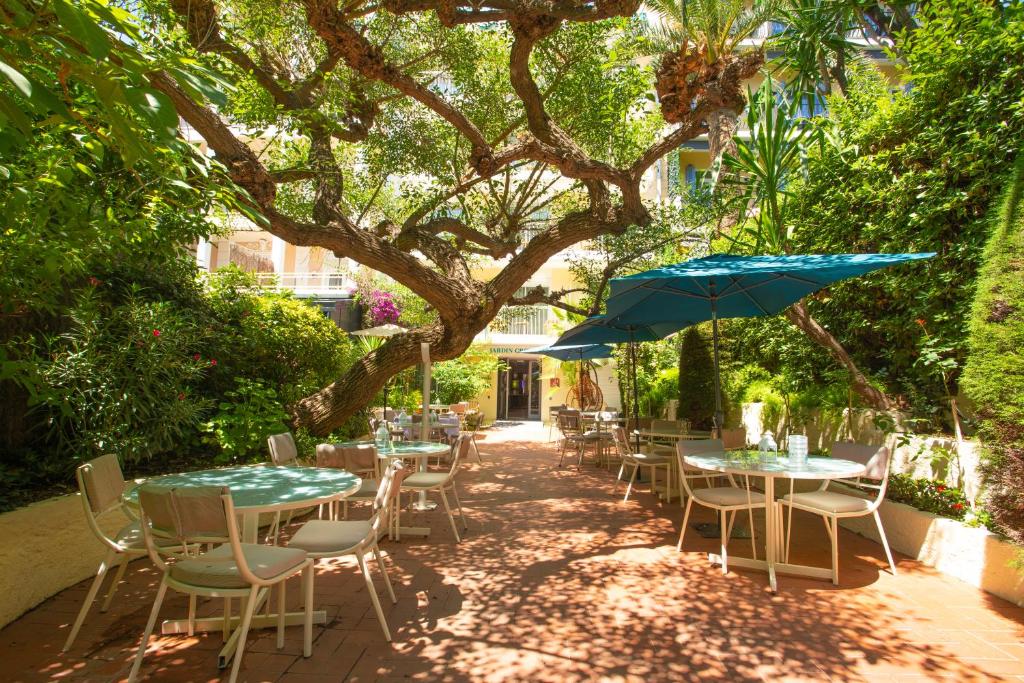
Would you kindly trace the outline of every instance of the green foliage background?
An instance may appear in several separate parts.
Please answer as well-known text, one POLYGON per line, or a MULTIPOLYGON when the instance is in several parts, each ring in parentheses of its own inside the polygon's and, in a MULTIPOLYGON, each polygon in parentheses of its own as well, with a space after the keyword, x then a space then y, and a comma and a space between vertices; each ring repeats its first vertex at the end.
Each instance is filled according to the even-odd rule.
POLYGON ((962 382, 967 395, 975 402, 981 420, 980 433, 986 446, 987 460, 984 465, 988 489, 988 506, 999 528, 1019 543, 1024 543, 1024 271, 1024 156, 1008 182, 1001 202, 991 214, 991 233, 984 251, 984 260, 979 276, 970 319, 970 351, 962 382))

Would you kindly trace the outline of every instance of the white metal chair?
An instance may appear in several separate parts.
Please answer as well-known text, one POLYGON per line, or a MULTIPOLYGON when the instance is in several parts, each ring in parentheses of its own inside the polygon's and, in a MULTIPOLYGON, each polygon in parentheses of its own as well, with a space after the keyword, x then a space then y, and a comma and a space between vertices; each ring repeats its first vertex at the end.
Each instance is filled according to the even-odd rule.
MULTIPOLYGON (((298 458, 298 450, 291 432, 283 433, 269 436, 267 440, 272 464, 279 466, 296 466, 301 464, 298 458)), ((281 511, 276 511, 265 541, 277 545, 281 523, 281 511)), ((295 511, 289 509, 285 524, 290 524, 295 511)))
POLYGON ((367 552, 373 555, 384 578, 385 585, 392 603, 397 602, 378 544, 382 525, 388 520, 405 471, 400 461, 394 461, 386 468, 377 488, 373 501, 373 513, 371 519, 364 521, 314 520, 305 523, 288 542, 289 547, 300 548, 315 560, 348 556, 355 556, 386 640, 391 642, 391 636, 366 559, 367 552))
POLYGON ((687 497, 687 502, 676 550, 681 551, 687 528, 689 515, 694 502, 717 511, 720 517, 722 574, 726 574, 728 570, 727 546, 735 519, 735 512, 743 510, 748 510, 753 558, 757 560, 756 537, 753 519, 753 509, 766 507, 766 499, 763 493, 751 490, 749 477, 745 477, 745 486, 721 486, 691 489, 689 480, 702 479, 709 482, 709 474, 685 464, 684 457, 703 454, 721 454, 725 453, 722 441, 717 439, 706 440, 680 440, 676 445, 680 484, 687 497))
POLYGON ((190 595, 189 617, 190 625, 194 621, 196 596, 224 598, 227 605, 234 596, 245 600, 229 682, 234 683, 237 679, 247 637, 262 589, 277 585, 277 648, 283 648, 286 611, 285 580, 302 573, 304 593, 304 657, 312 655, 313 561, 302 549, 241 543, 230 490, 225 487, 194 487, 164 488, 154 485, 144 485, 139 491, 142 529, 150 559, 164 572, 128 681, 137 680, 147 646, 168 587, 190 595), (217 544, 211 551, 200 554, 188 551, 192 545, 217 544), (160 546, 159 541, 178 543, 186 550, 178 552, 160 546))
POLYGON ((896 575, 896 567, 878 511, 887 490, 890 459, 890 450, 884 446, 871 446, 852 443, 838 442, 832 445, 832 457, 854 461, 865 465, 866 471, 863 476, 853 480, 834 480, 838 483, 876 492, 874 498, 864 498, 828 490, 829 481, 824 481, 818 489, 811 492, 786 494, 779 501, 779 506, 788 506, 785 559, 788 563, 792 522, 792 512, 794 508, 820 515, 824 521, 831 543, 832 583, 838 585, 838 519, 869 515, 873 516, 893 575, 896 575), (865 479, 879 483, 871 483, 865 479))
POLYGON ((134 520, 112 537, 105 533, 98 524, 98 518, 110 511, 120 509, 134 519, 130 509, 122 505, 122 495, 126 483, 116 455, 108 454, 82 464, 77 468, 76 476, 89 528, 108 550, 99 567, 81 608, 63 646, 65 652, 70 649, 80 630, 108 571, 116 565, 118 569, 100 608, 100 612, 106 612, 110 605, 129 562, 148 555, 139 522, 134 520))
POLYGON ((617 491, 618 486, 627 467, 633 467, 623 502, 627 501, 641 467, 648 468, 651 479, 650 485, 652 494, 657 495, 657 473, 658 469, 664 469, 666 488, 666 498, 669 494, 668 487, 671 470, 671 456, 654 452, 646 453, 633 451, 628 441, 625 430, 622 426, 617 426, 613 431, 613 441, 618 455, 621 460, 620 470, 613 488, 613 492, 617 491))
POLYGON ((567 404, 562 404, 558 405, 549 406, 549 430, 548 441, 552 441, 552 436, 553 428, 556 426, 558 413, 568 408, 567 404))
POLYGON ((562 436, 562 442, 558 467, 562 466, 565 453, 570 446, 577 450, 578 457, 577 468, 581 468, 587 444, 593 445, 596 451, 600 438, 596 431, 585 431, 583 428, 581 414, 577 409, 561 410, 557 415, 558 426, 562 436))
MULTIPOLYGON (((450 469, 446 472, 416 472, 408 475, 401 483, 400 491, 405 492, 437 492, 449 519, 456 541, 461 543, 461 538, 457 528, 447 496, 446 491, 450 489, 454 497, 462 522, 464 531, 469 528, 456 490, 455 479, 461 459, 467 457, 470 446, 471 440, 467 435, 460 435, 452 454, 450 469)), ((400 523, 396 520, 396 526, 400 523)), ((398 514, 396 510, 396 519, 398 514)))
MULTIPOLYGON (((338 446, 327 443, 316 446, 316 467, 343 469, 362 478, 359 490, 342 500, 342 521, 347 519, 349 500, 360 501, 373 501, 378 493, 380 477, 380 462, 376 447, 370 444, 350 446, 338 446)), ((331 519, 337 519, 336 502, 331 504, 331 519)))

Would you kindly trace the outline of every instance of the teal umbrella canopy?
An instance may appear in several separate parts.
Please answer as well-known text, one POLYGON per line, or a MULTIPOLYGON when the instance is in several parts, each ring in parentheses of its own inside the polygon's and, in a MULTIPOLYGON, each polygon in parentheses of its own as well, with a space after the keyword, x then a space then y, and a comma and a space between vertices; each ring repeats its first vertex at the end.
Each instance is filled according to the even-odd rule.
POLYGON ((697 322, 720 318, 753 317, 777 314, 806 296, 834 282, 898 264, 929 258, 935 253, 907 253, 903 254, 854 254, 754 256, 716 255, 684 262, 612 280, 606 314, 621 325, 662 323, 666 321, 697 322))
POLYGON ((660 323, 621 323, 619 319, 609 316, 597 315, 589 318, 564 333, 553 345, 558 347, 594 344, 625 343, 644 341, 655 341, 665 337, 692 323, 693 321, 660 323))
POLYGON ((580 344, 582 345, 559 346, 555 345, 537 347, 523 350, 523 353, 532 353, 545 355, 563 361, 578 361, 612 357, 614 352, 612 348, 604 344, 580 344))

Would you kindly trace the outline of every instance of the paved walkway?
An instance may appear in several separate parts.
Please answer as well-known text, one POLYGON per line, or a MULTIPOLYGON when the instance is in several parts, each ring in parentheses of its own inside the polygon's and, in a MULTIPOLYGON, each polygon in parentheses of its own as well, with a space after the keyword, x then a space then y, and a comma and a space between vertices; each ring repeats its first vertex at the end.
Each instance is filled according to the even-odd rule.
MULTIPOLYGON (((316 588, 318 605, 328 611, 330 624, 316 628, 313 658, 301 658, 301 628, 289 628, 285 650, 276 651, 272 630, 252 637, 243 664, 242 680, 318 683, 346 680, 529 681, 758 681, 1024 680, 1024 610, 905 558, 899 558, 899 577, 889 575, 880 545, 841 531, 842 585, 780 576, 780 593, 771 595, 761 572, 733 572, 725 577, 703 557, 716 544, 690 533, 684 553, 674 550, 682 513, 678 505, 659 506, 645 490, 626 503, 612 493, 612 475, 588 465, 581 471, 556 469, 557 455, 544 430, 530 424, 493 431, 481 440, 484 463, 471 462, 458 479, 471 530, 457 546, 445 519, 435 511, 412 523, 430 523, 432 537, 385 544, 399 603, 386 608, 395 643, 384 643, 362 581, 349 560, 319 570, 316 588)), ((67 589, 0 632, 0 680, 116 680, 125 677, 149 609, 158 574, 145 562, 137 562, 110 613, 92 614, 72 653, 62 656, 59 648, 88 583, 67 589)), ((215 681, 219 635, 161 638, 158 653, 148 654, 143 670, 155 681, 215 681)), ((793 532, 813 548, 794 559, 827 563, 827 540, 821 523, 808 517, 793 532)), ((185 615, 186 600, 169 596, 162 616, 185 615)), ((736 554, 750 552, 746 541, 733 541, 736 554)), ((694 521, 712 521, 707 510, 694 521)))

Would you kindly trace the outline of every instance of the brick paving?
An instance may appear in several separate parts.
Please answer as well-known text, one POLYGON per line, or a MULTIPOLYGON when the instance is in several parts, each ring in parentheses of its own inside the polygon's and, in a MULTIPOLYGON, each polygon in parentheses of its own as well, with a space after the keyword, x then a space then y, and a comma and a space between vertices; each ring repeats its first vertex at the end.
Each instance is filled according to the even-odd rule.
MULTIPOLYGON (((770 594, 763 572, 732 571, 725 577, 704 556, 717 545, 690 532, 683 554, 674 549, 682 515, 678 503, 660 505, 644 490, 625 503, 612 494, 613 476, 595 467, 557 469, 557 452, 538 424, 494 429, 480 440, 484 463, 468 462, 458 479, 470 528, 462 544, 456 544, 442 512, 404 514, 403 523, 430 524, 431 538, 384 543, 399 603, 392 606, 382 594, 394 642, 384 642, 362 581, 350 559, 319 567, 315 597, 330 623, 315 628, 313 658, 301 657, 301 627, 288 628, 285 648, 277 651, 272 629, 251 636, 240 680, 291 683, 420 679, 444 681, 688 681, 819 681, 1024 680, 1024 610, 900 556, 898 577, 889 575, 880 545, 841 530, 841 584, 781 576, 779 594, 770 594)), ((132 565, 115 605, 107 614, 92 613, 70 654, 60 654, 60 647, 89 582, 69 588, 0 631, 0 680, 123 680, 143 627, 158 577, 146 560, 132 565)), ((220 634, 161 637, 147 656, 143 670, 151 680, 216 681, 220 634)), ((829 546, 821 522, 798 514, 793 555, 794 561, 827 564, 829 546)), ((170 593, 161 617, 184 616, 186 599, 170 593)), ((712 521, 712 512, 695 507, 695 522, 712 521)), ((732 551, 748 555, 749 541, 733 540, 732 551)), ((201 612, 216 613, 220 601, 201 604, 201 612)))

